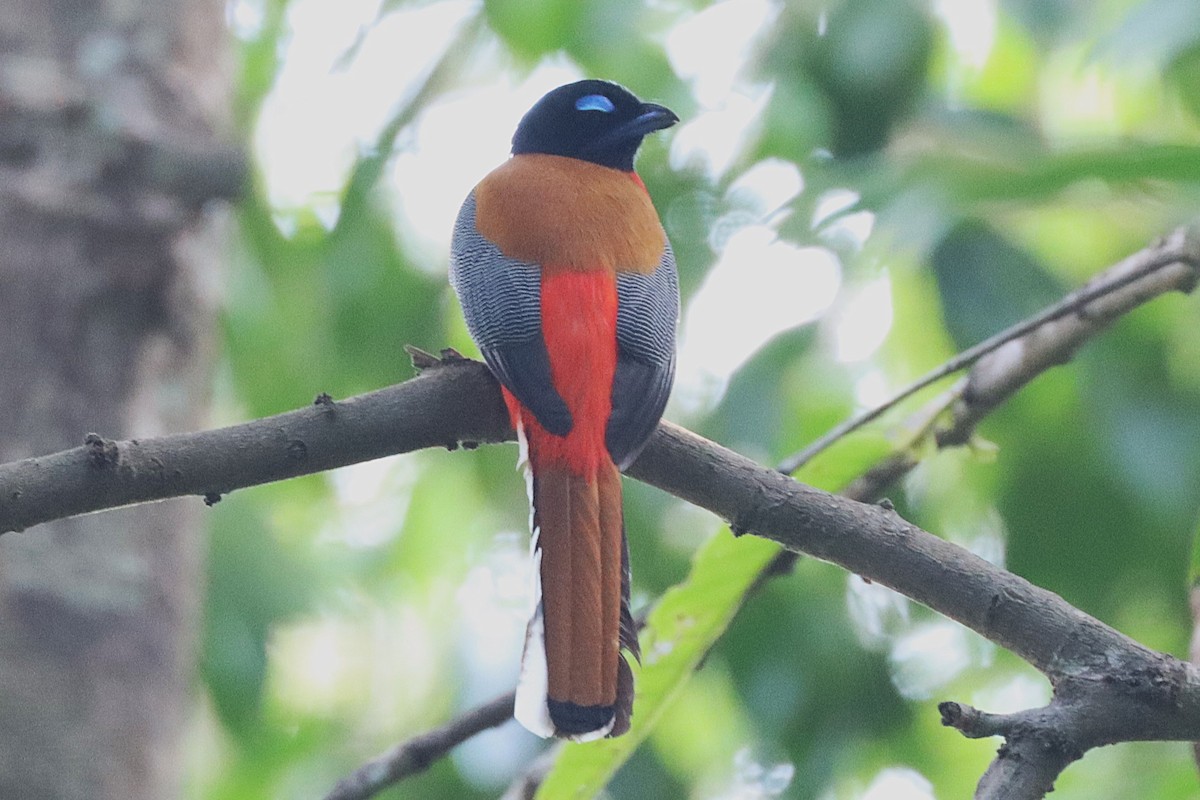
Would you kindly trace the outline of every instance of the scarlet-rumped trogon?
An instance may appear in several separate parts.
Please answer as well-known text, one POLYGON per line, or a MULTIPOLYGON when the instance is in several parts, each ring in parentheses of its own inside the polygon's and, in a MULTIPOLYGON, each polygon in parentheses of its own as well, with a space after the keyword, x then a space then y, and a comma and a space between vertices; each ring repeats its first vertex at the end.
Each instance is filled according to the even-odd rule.
POLYGON ((679 300, 674 258, 661 223, 632 162, 644 136, 679 121, 669 109, 641 101, 618 84, 587 79, 551 90, 521 120, 512 141, 512 157, 482 180, 463 203, 454 231, 450 272, 470 333, 499 382, 522 448, 532 506, 534 610, 528 628, 516 698, 516 718, 535 734, 585 740, 621 734, 629 727, 633 693, 633 676, 621 649, 638 656, 637 638, 629 608, 629 562, 624 530, 619 471, 633 462, 660 420, 673 379, 679 300))

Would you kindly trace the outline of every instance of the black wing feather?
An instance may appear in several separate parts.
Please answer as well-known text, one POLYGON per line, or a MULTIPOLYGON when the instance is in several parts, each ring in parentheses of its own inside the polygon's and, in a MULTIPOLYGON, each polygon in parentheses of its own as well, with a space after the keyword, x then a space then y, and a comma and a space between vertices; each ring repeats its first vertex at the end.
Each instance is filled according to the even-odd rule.
POLYGON ((623 470, 633 462, 655 429, 665 407, 673 382, 675 370, 675 341, 679 310, 678 284, 673 254, 668 242, 659 266, 652 274, 618 273, 618 318, 617 322, 618 356, 612 392, 612 413, 606 429, 606 445, 615 463, 623 470))
POLYGON ((634 461, 656 428, 665 408, 673 382, 675 363, 673 355, 666 365, 650 365, 636 359, 619 356, 613 386, 613 408, 606 431, 606 444, 611 456, 620 469, 624 470, 634 461))
POLYGON ((499 381, 526 407, 531 411, 541 426, 551 433, 560 436, 566 436, 572 428, 572 417, 564 401, 553 385, 548 354, 543 339, 539 338, 525 342, 480 349, 485 361, 499 381))

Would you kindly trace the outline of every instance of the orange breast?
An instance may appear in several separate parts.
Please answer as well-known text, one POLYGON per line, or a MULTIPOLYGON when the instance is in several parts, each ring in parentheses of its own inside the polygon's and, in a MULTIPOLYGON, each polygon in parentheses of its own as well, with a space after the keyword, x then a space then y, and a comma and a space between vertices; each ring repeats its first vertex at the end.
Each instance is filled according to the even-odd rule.
POLYGON ((562 269, 651 272, 658 266, 664 250, 665 235, 649 196, 635 175, 576 159, 540 154, 518 154, 488 175, 475 189, 476 223, 479 232, 498 246, 505 255, 526 262, 562 269))

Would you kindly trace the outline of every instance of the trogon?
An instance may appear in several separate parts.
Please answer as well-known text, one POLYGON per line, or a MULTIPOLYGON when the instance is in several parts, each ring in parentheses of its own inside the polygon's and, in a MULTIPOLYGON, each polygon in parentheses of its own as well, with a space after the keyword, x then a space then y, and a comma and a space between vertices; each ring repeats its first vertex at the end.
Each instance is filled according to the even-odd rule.
POLYGON ((674 125, 679 117, 663 106, 643 102, 615 83, 586 79, 550 91, 523 116, 512 140, 512 156, 475 186, 460 210, 453 233, 450 275, 470 333, 499 383, 520 443, 531 503, 534 609, 528 627, 516 696, 515 717, 533 733, 583 741, 622 734, 629 728, 633 694, 633 675, 622 651, 638 656, 637 636, 629 608, 629 561, 623 521, 620 472, 636 458, 662 416, 673 379, 679 300, 675 258, 645 186, 634 170, 634 157, 645 135, 674 125))

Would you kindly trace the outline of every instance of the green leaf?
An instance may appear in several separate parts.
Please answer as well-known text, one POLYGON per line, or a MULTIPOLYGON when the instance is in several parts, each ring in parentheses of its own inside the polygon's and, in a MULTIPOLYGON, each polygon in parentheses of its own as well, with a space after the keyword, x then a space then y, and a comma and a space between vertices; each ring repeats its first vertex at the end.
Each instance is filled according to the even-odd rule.
POLYGON ((1169 65, 1166 76, 1169 83, 1176 92, 1184 107, 1195 120, 1200 120, 1200 43, 1179 54, 1169 65))
POLYGON ((861 156, 877 151, 887 143, 895 126, 910 114, 923 88, 933 46, 933 28, 928 16, 913 2, 876 3, 871 0, 846 0, 829 13, 826 31, 812 44, 809 71, 831 101, 835 125, 831 149, 839 157, 861 156))
POLYGON ((276 538, 259 505, 259 498, 240 494, 226 499, 214 510, 207 579, 207 598, 201 658, 201 673, 221 721, 233 732, 244 733, 258 724, 267 665, 267 643, 274 625, 305 612, 318 585, 310 566, 276 538))
POLYGON ((567 36, 578 28, 577 23, 582 11, 582 5, 574 0, 487 0, 485 7, 488 21, 493 30, 501 36, 514 53, 531 60, 562 47, 567 36))
MULTIPOLYGON (((1031 152, 1022 141, 1017 147, 1007 149, 995 148, 991 162, 945 153, 918 158, 899 176, 898 185, 880 186, 883 195, 898 194, 902 185, 927 184, 943 191, 958 204, 985 203, 999 200, 1030 203, 1050 197, 1079 182, 1096 179, 1112 185, 1131 185, 1153 180, 1187 183, 1200 183, 1200 147, 1185 145, 1132 142, 1104 148, 1066 150, 1050 154, 1031 152)), ((868 205, 885 198, 873 192, 864 192, 864 203, 868 205)))
POLYGON ((942 298, 946 324, 959 349, 965 349, 1046 306, 1062 295, 1063 290, 1032 256, 1008 242, 983 221, 967 220, 955 227, 935 248, 931 256, 931 262, 942 298))
POLYGON ((732 620, 748 591, 780 548, 769 541, 750 537, 733 538, 726 529, 704 544, 694 557, 690 577, 667 592, 650 615, 640 638, 644 658, 636 676, 637 691, 631 730, 622 737, 566 746, 536 796, 541 800, 593 797, 605 786, 619 768, 644 741, 732 620))
POLYGON ((270 92, 281 69, 282 42, 287 34, 286 22, 289 0, 267 0, 262 6, 262 20, 253 38, 244 41, 240 53, 240 72, 233 106, 237 130, 249 133, 265 99, 270 92))
POLYGON ((843 488, 865 473, 870 468, 895 452, 896 446, 886 427, 875 424, 839 439, 796 472, 794 477, 801 482, 821 488, 834 487, 843 488))

